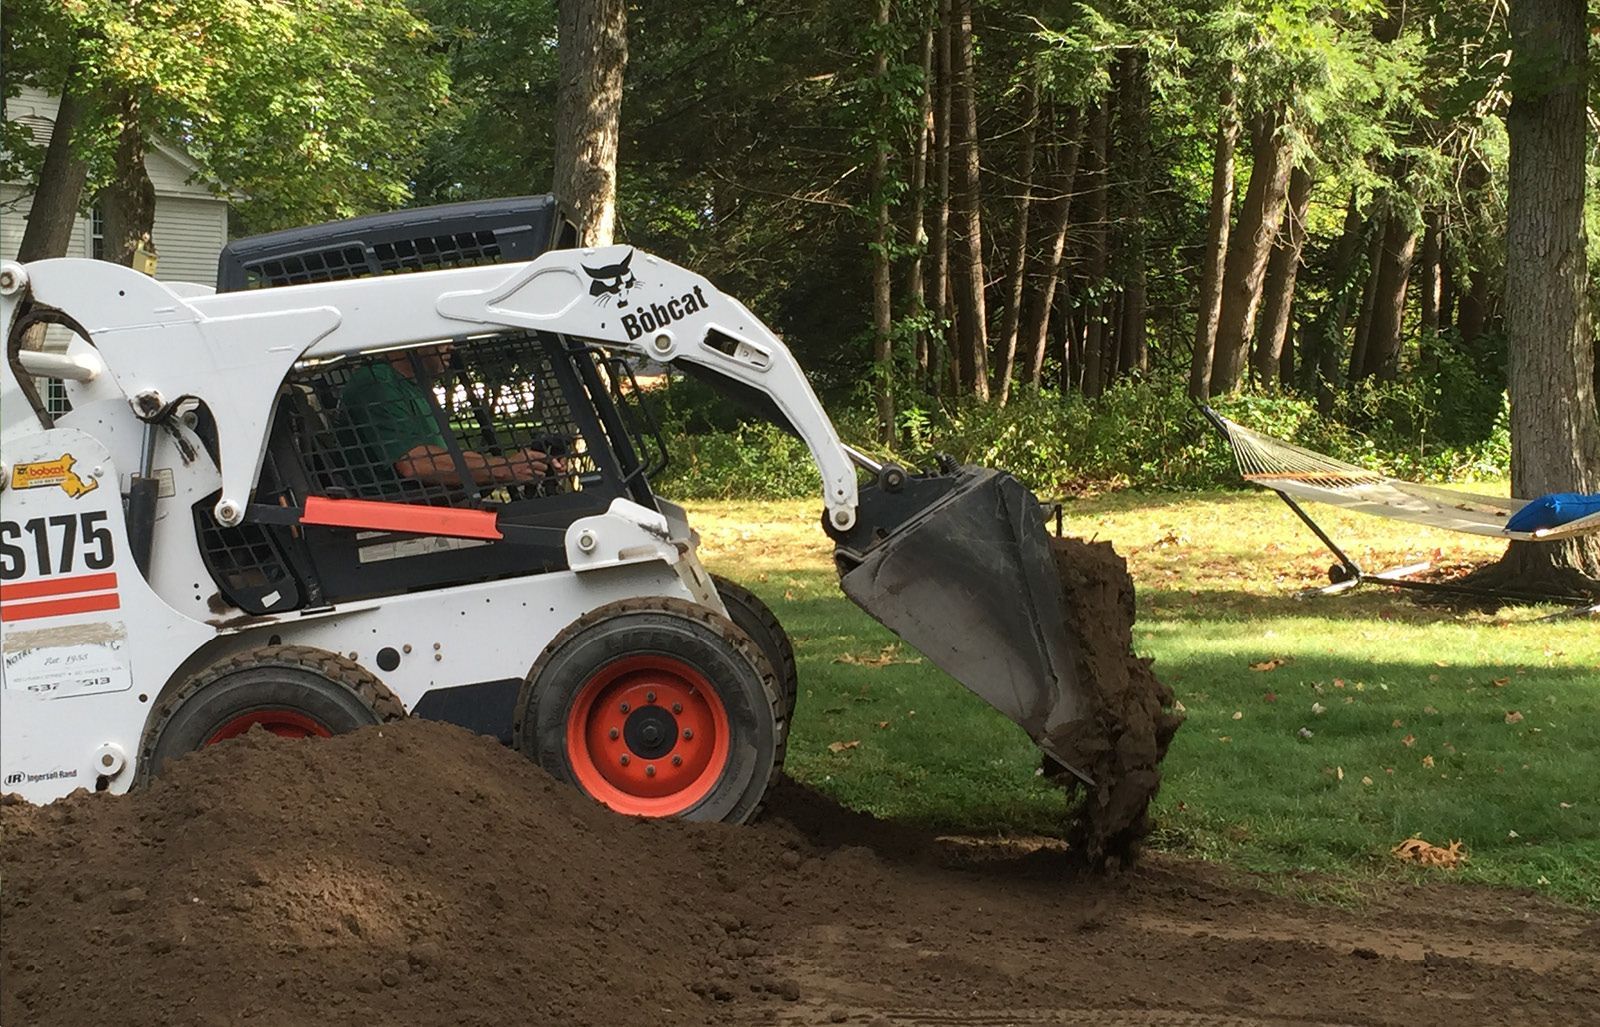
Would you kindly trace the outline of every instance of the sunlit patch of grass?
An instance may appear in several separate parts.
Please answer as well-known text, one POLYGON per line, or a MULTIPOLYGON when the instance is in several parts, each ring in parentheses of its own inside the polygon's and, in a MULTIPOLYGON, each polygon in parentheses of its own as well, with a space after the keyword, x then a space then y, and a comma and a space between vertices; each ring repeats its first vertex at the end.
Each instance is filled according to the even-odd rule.
MULTIPOLYGON (((1524 886, 1580 901, 1600 904, 1600 636, 1594 618, 1540 623, 1528 609, 1489 614, 1418 604, 1412 595, 1372 587, 1334 598, 1297 600, 1294 591, 1324 582, 1329 556, 1283 505, 1265 493, 1159 495, 1120 493, 1068 504, 1066 531, 1113 541, 1128 560, 1138 588, 1136 646, 1174 688, 1188 715, 1166 763, 1156 846, 1260 871, 1329 873, 1365 881, 1438 878, 1443 872, 1403 867, 1389 856, 1391 846, 1415 834, 1439 844, 1462 839, 1470 856, 1458 879, 1524 886)), ((1060 794, 1035 774, 1037 754, 1019 729, 902 646, 839 593, 817 503, 694 503, 692 512, 709 566, 747 584, 771 604, 795 640, 803 684, 788 764, 791 772, 852 806, 953 831, 1059 834, 1060 794)), ((1369 568, 1416 562, 1479 563, 1499 554, 1497 542, 1319 509, 1331 531, 1369 568)))

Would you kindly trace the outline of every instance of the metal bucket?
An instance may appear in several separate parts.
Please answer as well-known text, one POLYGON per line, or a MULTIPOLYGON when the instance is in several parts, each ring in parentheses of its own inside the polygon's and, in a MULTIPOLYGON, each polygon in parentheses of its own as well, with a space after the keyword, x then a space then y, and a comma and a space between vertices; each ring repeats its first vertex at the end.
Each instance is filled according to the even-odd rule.
POLYGON ((886 477, 862 490, 858 528, 837 537, 836 559, 843 591, 865 611, 1020 726, 1049 753, 1047 739, 1089 711, 1077 673, 1078 645, 1063 620, 1062 589, 1039 500, 1013 476, 987 468, 965 466, 946 474, 920 478, 886 477))

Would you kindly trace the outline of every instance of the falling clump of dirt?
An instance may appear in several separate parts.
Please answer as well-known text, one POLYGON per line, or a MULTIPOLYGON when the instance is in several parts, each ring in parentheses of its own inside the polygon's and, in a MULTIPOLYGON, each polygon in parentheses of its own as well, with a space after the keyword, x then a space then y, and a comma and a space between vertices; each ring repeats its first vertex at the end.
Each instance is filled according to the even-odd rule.
POLYGON ((1125 562, 1108 542, 1095 543, 1073 538, 1052 539, 1053 554, 1063 587, 1063 612, 1069 634, 1078 642, 1076 675, 1090 702, 1091 711, 1048 740, 1055 754, 1093 779, 1091 786, 1061 769, 1053 775, 1075 792, 1067 839, 1074 858, 1091 869, 1113 871, 1130 867, 1152 825, 1147 811, 1161 784, 1160 764, 1183 717, 1173 711, 1174 692, 1154 675, 1151 660, 1134 654, 1132 632, 1136 614, 1134 588, 1125 562))

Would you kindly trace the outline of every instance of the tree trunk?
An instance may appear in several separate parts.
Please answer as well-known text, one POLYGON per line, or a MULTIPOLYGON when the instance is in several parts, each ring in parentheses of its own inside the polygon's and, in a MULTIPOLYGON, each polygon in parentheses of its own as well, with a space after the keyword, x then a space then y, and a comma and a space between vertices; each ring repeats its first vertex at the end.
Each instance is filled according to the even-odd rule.
POLYGON ((1383 249, 1389 215, 1380 208, 1375 214, 1368 246, 1367 270, 1351 353, 1347 380, 1352 385, 1368 375, 1368 356, 1383 249))
MULTIPOLYGON (((950 266, 949 227, 951 208, 950 168, 951 146, 951 0, 940 0, 937 38, 935 44, 937 64, 937 90, 934 115, 935 180, 935 207, 930 244, 933 266, 930 308, 940 321, 938 335, 942 342, 943 359, 947 368, 953 371, 959 366, 955 356, 953 319, 950 304, 950 266)), ((956 378, 952 389, 959 394, 960 382, 956 378)), ((937 363, 930 352, 930 364, 937 363)), ((938 381, 936 372, 930 380, 938 381)))
POLYGON ((580 220, 580 246, 608 246, 613 240, 616 217, 616 175, 620 110, 627 53, 625 0, 558 0, 558 77, 555 119, 554 190, 558 196, 571 205, 580 220))
POLYGON ((1029 92, 1024 125, 1019 174, 1019 197, 1010 264, 1010 280, 1003 310, 1001 333, 997 346, 998 365, 995 377, 998 404, 1003 406, 1009 401, 1016 358, 1026 275, 1029 224, 1032 205, 1038 129, 1040 117, 1040 88, 1039 73, 1035 70, 1029 92))
POLYGON ((1252 171, 1241 212, 1229 245, 1222 286, 1222 302, 1218 322, 1211 387, 1212 394, 1233 392, 1240 385, 1258 310, 1266 266, 1281 221, 1290 175, 1289 142, 1282 130, 1282 115, 1275 113, 1259 115, 1252 126, 1252 171))
MULTIPOLYGON (((1562 491, 1600 493, 1600 417, 1595 394, 1594 346, 1586 295, 1588 269, 1585 228, 1586 122, 1588 79, 1586 7, 1571 0, 1512 0, 1509 17, 1512 40, 1512 98, 1507 124, 1510 147, 1508 185, 1505 320, 1509 344, 1513 494, 1531 497, 1562 491)), ((1600 535, 1558 544, 1512 544, 1500 565, 1524 582, 1565 568, 1600 578, 1600 535)))
POLYGON ((1360 208, 1358 190, 1352 189, 1342 230, 1334 255, 1331 293, 1319 330, 1315 388, 1319 411, 1325 415, 1332 413, 1339 376, 1339 368, 1352 298, 1356 290, 1358 266, 1364 223, 1360 208))
MULTIPOLYGON (((877 437, 880 444, 892 441, 894 429, 891 261, 892 230, 888 189, 888 140, 884 137, 888 129, 889 114, 886 101, 879 112, 880 123, 873 142, 874 153, 870 187, 875 211, 875 235, 872 253, 873 305, 873 388, 877 420, 877 437)), ((887 89, 882 87, 888 74, 888 51, 882 37, 890 16, 890 0, 879 0, 876 22, 879 41, 874 70, 883 97, 888 98, 887 89)))
POLYGON ((1232 92, 1223 93, 1215 140, 1206 243, 1202 262, 1196 333, 1192 355, 1188 395, 1197 400, 1209 399, 1215 341, 1221 304, 1221 289, 1228 246, 1234 190, 1235 167, 1234 152, 1240 128, 1233 106, 1232 92))
POLYGON ((1313 183, 1311 176, 1303 167, 1296 167, 1290 178, 1286 219, 1269 259, 1264 290, 1262 319, 1252 362, 1257 383, 1264 387, 1272 387, 1279 379, 1288 336, 1294 295, 1301 255, 1307 233, 1305 224, 1313 183))
POLYGON ((1396 378, 1402 342, 1402 323, 1409 278, 1419 234, 1410 211, 1392 210, 1388 219, 1376 287, 1364 369, 1366 375, 1376 375, 1380 380, 1391 381, 1396 378))
MULTIPOLYGON (((924 29, 921 64, 923 85, 919 98, 919 124, 912 166, 911 199, 911 216, 913 248, 908 276, 909 310, 913 317, 922 322, 927 310, 926 258, 929 239, 925 223, 928 166, 931 158, 931 138, 934 130, 933 115, 933 63, 935 31, 931 20, 924 29)), ((925 327, 919 327, 916 333, 914 358, 918 373, 925 381, 929 367, 930 333, 925 327)))
POLYGON ((65 256, 77 217, 87 176, 88 164, 74 152, 75 135, 84 113, 81 85, 73 74, 69 73, 43 160, 17 256, 23 262, 65 256))
POLYGON ((1021 334, 1027 347, 1028 377, 1030 385, 1037 389, 1041 383, 1050 321, 1055 302, 1071 219, 1072 197, 1080 151, 1081 111, 1074 109, 1070 112, 1063 134, 1065 141, 1060 147, 1054 185, 1056 195, 1048 209, 1052 243, 1047 258, 1043 282, 1036 295, 1028 322, 1021 334))
POLYGON ((1457 331, 1463 343, 1473 343, 1481 338, 1487 327, 1491 282, 1488 274, 1483 268, 1473 267, 1468 272, 1467 290, 1460 296, 1457 305, 1457 331))
POLYGON ((1441 225, 1439 264, 1439 301, 1437 315, 1437 326, 1440 331, 1446 330, 1455 324, 1455 311, 1457 290, 1454 271, 1452 264, 1454 257, 1453 249, 1441 225))
POLYGON ((1150 87, 1146 66, 1140 51, 1134 50, 1125 57, 1119 118, 1127 211, 1122 228, 1122 251, 1118 257, 1123 270, 1123 299, 1119 333, 1120 352, 1119 367, 1123 374, 1143 372, 1148 365, 1147 319, 1146 209, 1148 194, 1150 87))
POLYGON ((953 119, 957 126, 959 188, 956 221, 962 238, 955 267, 957 317, 962 383, 978 400, 989 400, 987 325, 981 207, 979 134, 975 81, 972 0, 954 0, 953 48, 953 119))
POLYGON ((145 164, 146 149, 140 99, 134 92, 124 91, 115 98, 117 129, 113 176, 101 195, 104 214, 104 259, 131 266, 140 247, 152 253, 155 249, 152 236, 155 202, 155 192, 145 164))
POLYGON ((1425 215, 1425 226, 1419 273, 1419 296, 1420 330, 1424 340, 1438 335, 1439 328, 1442 285, 1441 272, 1442 232, 1442 214, 1438 208, 1430 208, 1425 215))
MULTIPOLYGON (((1085 205, 1084 276, 1085 288, 1090 298, 1102 294, 1106 270, 1107 152, 1108 112, 1103 99, 1091 108, 1087 136, 1087 159, 1083 161, 1082 172, 1086 178, 1087 196, 1085 205)), ((1091 299, 1083 307, 1086 320, 1083 348, 1082 390, 1088 397, 1098 396, 1101 390, 1103 347, 1107 327, 1099 304, 1091 299)))

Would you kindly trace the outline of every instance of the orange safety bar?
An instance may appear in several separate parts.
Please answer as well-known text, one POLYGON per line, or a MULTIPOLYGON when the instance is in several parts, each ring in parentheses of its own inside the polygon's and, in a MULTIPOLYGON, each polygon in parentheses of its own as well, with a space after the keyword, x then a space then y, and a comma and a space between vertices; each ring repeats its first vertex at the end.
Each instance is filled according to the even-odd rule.
POLYGON ((308 497, 299 523, 306 525, 316 525, 453 537, 498 540, 504 537, 497 525, 497 516, 494 512, 381 501, 308 497))

